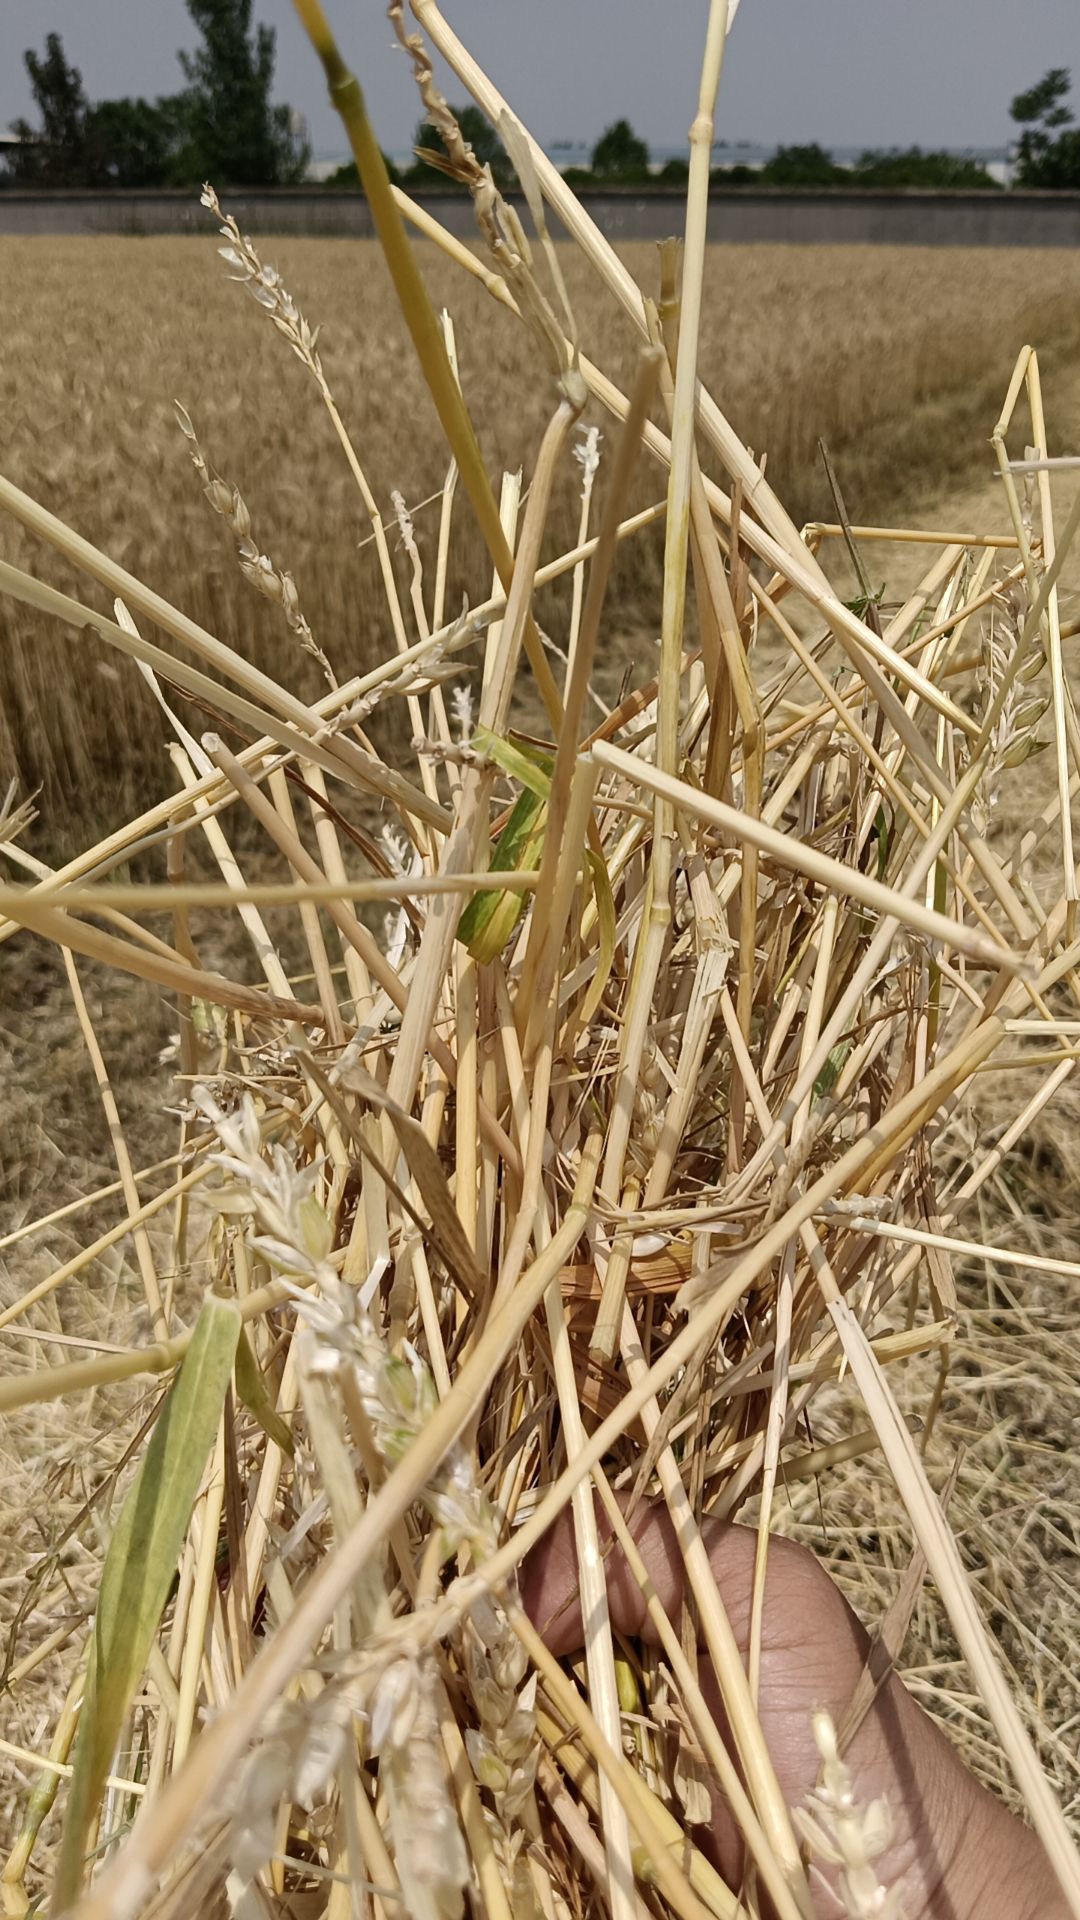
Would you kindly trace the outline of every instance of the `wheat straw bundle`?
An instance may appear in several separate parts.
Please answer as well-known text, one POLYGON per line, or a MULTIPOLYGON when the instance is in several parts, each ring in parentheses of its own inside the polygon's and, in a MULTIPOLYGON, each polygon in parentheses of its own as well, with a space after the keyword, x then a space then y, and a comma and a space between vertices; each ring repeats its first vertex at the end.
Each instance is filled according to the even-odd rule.
MULTIPOLYGON (((34 936, 62 947, 112 1133, 124 1218, 3 1313, 23 1322, 113 1245, 131 1245, 145 1296, 145 1339, 57 1365, 22 1364, 0 1384, 5 1412, 88 1391, 126 1423, 115 1475, 89 1502, 87 1603, 8 1666, 14 1690, 61 1648, 69 1677, 2 1881, 9 1913, 28 1911, 29 1887, 80 1920, 140 1915, 689 1915, 811 1911, 810 1872, 755 1715, 763 1595, 779 1492, 845 1461, 891 1479, 911 1527, 907 1614, 927 1569, 1055 1872, 1080 1913, 1080 1863, 1000 1667, 892 1381, 919 1355, 949 1361, 963 1212, 1073 1068, 1080 992, 1071 819, 1080 747, 1063 672, 1057 586, 1080 506, 1055 535, 1037 359, 1025 348, 996 429, 1004 530, 926 533, 921 584, 886 619, 869 587, 849 605, 830 583, 830 557, 864 538, 846 519, 800 532, 700 381, 696 361, 712 117, 731 6, 710 7, 681 259, 663 249, 657 299, 640 289, 429 0, 413 0, 416 18, 502 133, 526 195, 532 238, 462 142, 419 42, 390 9, 456 177, 473 193, 482 250, 468 250, 388 184, 363 108, 315 0, 297 0, 344 117, 399 298, 448 441, 450 463, 427 561, 403 502, 385 525, 306 316, 208 188, 228 264, 305 367, 335 429, 382 564, 387 642, 373 670, 343 682, 308 626, 292 576, 261 552, 242 493, 215 472, 185 411, 179 421, 209 504, 235 541, 239 566, 325 673, 327 692, 309 706, 4 481, 2 506, 115 598, 114 620, 4 563, 0 588, 127 657, 156 690, 176 793, 54 873, 19 855, 10 811, 4 847, 32 878, 0 888, 3 938, 34 936), (495 498, 455 376, 453 325, 428 307, 408 223, 520 316, 551 418, 534 471, 495 498), (149 1184, 137 1171, 77 977, 81 956, 153 982, 178 1008, 177 1152, 149 1184), (611 1634, 604 1545, 644 1500, 667 1508, 686 1568, 683 1612, 655 1623, 667 1665, 611 1634), (597 725, 591 702, 617 548, 663 519, 665 592, 658 654, 597 725), (642 333, 639 373, 625 394, 580 353, 547 214, 554 213, 642 333), (520 1604, 522 1559, 569 1513, 585 1624, 581 1657, 560 1667, 520 1604), (759 1533, 748 1673, 701 1547, 704 1519, 748 1518, 759 1533), (1000 783, 1044 743, 1054 758, 1056 796, 1009 855, 987 837, 1000 783), (981 1071, 1005 1058, 1027 1066, 1006 1128, 965 1162, 954 1145, 981 1071), (731 1889, 699 1843, 701 1781, 713 1773, 739 1822, 755 1876, 731 1889), (495 583, 485 603, 447 610, 447 559, 466 516, 483 530, 495 583), (806 1415, 840 1373, 853 1377, 865 1419, 833 1452, 807 1442, 806 1415), (577 455, 583 476, 580 543, 552 558, 544 542, 554 479, 577 455), (692 1607, 740 1762, 736 1770, 682 1646, 692 1607), (368 737, 369 716, 391 701, 406 704, 412 757, 391 765, 368 737), (532 613, 537 581, 566 594, 569 649, 551 649, 532 613), (1033 475, 1009 458, 1009 423, 1025 395, 1038 441, 1033 475), (41 1826, 56 1800, 64 1829, 35 1882, 41 1826), (1060 882, 1049 903, 1028 878, 1049 845, 1060 882), (630 514, 631 481, 654 471, 657 507, 630 514), (524 686, 543 703, 530 730, 513 723, 524 686)), ((57 1559, 34 1603, 46 1617, 57 1559)))

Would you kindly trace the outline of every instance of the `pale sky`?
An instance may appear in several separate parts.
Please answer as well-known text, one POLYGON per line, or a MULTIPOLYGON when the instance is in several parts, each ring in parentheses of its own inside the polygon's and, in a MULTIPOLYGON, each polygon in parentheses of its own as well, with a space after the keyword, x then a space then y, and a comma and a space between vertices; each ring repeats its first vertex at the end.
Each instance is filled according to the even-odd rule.
MULTIPOLYGON (((1009 137, 1008 101, 1052 66, 1069 66, 1074 76, 1073 105, 1080 119, 1080 7, 1077 0, 743 0, 731 36, 718 113, 717 137, 766 143, 818 140, 827 146, 1001 146, 1009 137)), ((652 146, 679 146, 691 120, 706 0, 446 0, 445 11, 539 141, 593 141, 611 120, 625 114, 652 146)), ((0 0, 0 127, 32 109, 22 52, 57 29, 92 98, 174 92, 182 82, 175 51, 196 39, 183 0, 0 0)), ((378 137, 390 152, 407 149, 419 111, 405 59, 394 47, 382 0, 325 0, 343 49, 363 81, 378 137)), ((337 152, 344 145, 317 66, 289 0, 255 0, 255 15, 278 28, 277 93, 307 115, 316 152, 337 152)), ((452 103, 465 97, 454 82, 446 87, 452 103)))

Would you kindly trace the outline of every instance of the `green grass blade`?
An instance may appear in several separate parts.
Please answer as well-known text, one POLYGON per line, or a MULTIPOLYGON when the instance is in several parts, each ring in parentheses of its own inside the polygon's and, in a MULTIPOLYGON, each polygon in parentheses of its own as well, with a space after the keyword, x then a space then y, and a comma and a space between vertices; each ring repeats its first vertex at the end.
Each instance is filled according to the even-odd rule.
POLYGON ((551 755, 524 745, 519 745, 496 734, 483 725, 477 725, 469 743, 480 755, 498 765, 503 772, 540 798, 545 800, 550 793, 554 761, 551 755))
MULTIPOLYGON (((492 855, 492 871, 512 870, 526 859, 535 865, 542 849, 553 766, 552 756, 530 747, 513 743, 479 725, 470 741, 477 751, 525 789, 518 797, 492 855)), ((504 948, 525 909, 525 896, 501 888, 476 894, 461 914, 457 937, 480 964, 497 956, 504 948)))
POLYGON ((235 1356, 235 1386, 238 1399, 252 1414, 268 1437, 280 1447, 291 1459, 295 1452, 295 1444, 289 1427, 278 1413, 264 1377, 259 1367, 246 1330, 241 1328, 235 1356))
POLYGON ((598 932, 598 947, 597 968, 577 1017, 578 1029, 589 1025, 600 1005, 614 961, 617 933, 616 909, 609 876, 603 858, 590 850, 585 856, 596 900, 598 932))
MULTIPOLYGON (((486 962, 502 951, 525 908, 524 895, 504 889, 491 889, 474 895, 461 915, 457 936, 478 963, 486 962)), ((527 790, 518 797, 492 856, 492 874, 500 869, 513 871, 523 860, 535 865, 542 844, 548 804, 534 792, 527 790)))
POLYGON ((165 1400, 148 1447, 122 1509, 105 1558, 93 1632, 52 1909, 62 1911, 79 1893, 96 1813, 119 1735, 140 1681, 183 1546, 206 1461, 213 1445, 233 1368, 241 1320, 236 1302, 211 1295, 204 1302, 188 1351, 165 1400))
MULTIPOLYGON (((504 586, 509 590, 514 564, 472 421, 446 351, 442 331, 409 242, 403 217, 395 199, 384 159, 367 114, 363 92, 356 76, 345 66, 320 0, 294 0, 295 9, 322 63, 332 101, 343 122, 377 234, 427 385, 491 558, 504 586)), ((558 727, 562 712, 560 696, 533 620, 528 619, 524 637, 525 649, 551 722, 558 727)))
POLYGON ((815 1103, 827 1098, 837 1082, 851 1048, 852 1041, 848 1038, 841 1041, 829 1054, 825 1063, 815 1081, 813 1091, 813 1099, 815 1103))

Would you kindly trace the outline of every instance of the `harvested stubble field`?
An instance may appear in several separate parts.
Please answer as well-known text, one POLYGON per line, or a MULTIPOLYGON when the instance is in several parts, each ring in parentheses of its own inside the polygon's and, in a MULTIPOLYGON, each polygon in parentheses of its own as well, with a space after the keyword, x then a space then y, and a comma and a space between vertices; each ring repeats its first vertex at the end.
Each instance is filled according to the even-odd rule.
MULTIPOLYGON (((342 680, 388 657, 393 648, 370 530, 329 419, 313 402, 307 373, 230 285, 207 243, 145 241, 6 243, 0 471, 205 627, 308 701, 325 691, 318 665, 240 575, 229 529, 208 511, 172 401, 187 407, 210 467, 241 490, 259 549, 290 570, 314 640, 342 680)), ((868 1287, 852 1294, 874 1335, 911 1356, 888 1370, 903 1410, 927 1431, 926 1467, 936 1489, 948 1488, 948 1518, 1022 1715, 1075 1832, 1080 1792, 1073 1599, 1077 1531, 1075 1278, 1046 1264, 1070 1260, 1080 1224, 1080 1103, 1064 1058, 1053 1068, 1060 1080, 998 1169, 985 1157, 1014 1115, 1035 1098, 1046 1072, 1033 1063, 982 1073, 942 1128, 928 1130, 934 1165, 914 1154, 890 1170, 924 1235, 940 1205, 952 1233, 1035 1258, 1020 1271, 984 1252, 931 1257, 891 1302, 868 1287), (982 1169, 973 1201, 955 1199, 971 1169, 982 1169), (960 1317, 948 1328, 950 1284, 956 1282, 960 1317)), ((1047 409, 1058 436, 1075 436, 1080 264, 1063 255, 988 256, 879 250, 716 250, 706 260, 699 371, 744 440, 768 458, 768 476, 797 522, 836 516, 817 455, 818 436, 828 444, 853 520, 955 525, 949 507, 977 505, 981 529, 1008 533, 1005 502, 982 484, 991 464, 988 441, 1019 347, 1033 336, 1040 345, 1047 409)), ((112 1145, 85 1040, 96 1033, 137 1165, 164 1157, 175 1144, 175 1053, 158 1061, 176 1023, 158 985, 115 978, 93 960, 78 961, 86 1005, 76 1019, 65 965, 55 948, 9 938, 1 952, 6 1008, 0 1045, 9 1055, 3 1228, 16 1237, 33 1217, 115 1178, 112 1145)), ((71 1647, 92 1604, 103 1539, 116 1511, 110 1480, 154 1407, 147 1381, 63 1401, 10 1422, 5 1448, 11 1519, 0 1599, 15 1669, 8 1737, 25 1753, 12 1761, 0 1814, 13 1842, 27 1811, 30 1761, 55 1739, 66 1694, 76 1697, 71 1647)), ((90 638, 6 602, 0 611, 0 769, 38 787, 40 818, 21 843, 44 861, 84 845, 175 786, 168 726, 134 668, 90 638)), ((271 252, 313 324, 336 400, 390 527, 404 602, 410 573, 393 523, 392 488, 413 511, 430 594, 447 450, 374 245, 292 241, 271 252)), ((911 1527, 890 1475, 877 1467, 860 1395, 846 1385, 809 1393, 772 1511, 777 1529, 812 1542, 872 1627, 895 1597, 911 1552, 911 1527)), ((146 1344, 146 1263, 167 1290, 175 1325, 190 1321, 204 1280, 237 1274, 248 1292, 262 1253, 245 1253, 243 1234, 212 1228, 201 1258, 173 1272, 170 1239, 154 1225, 150 1236, 106 1248, 63 1289, 4 1328, 15 1372, 61 1364, 94 1343, 146 1344)), ((490 474, 522 466, 528 488, 552 406, 535 341, 428 248, 419 253, 435 303, 452 312, 462 381, 490 474)), ((124 1733, 116 1770, 160 1787, 178 1714, 192 1732, 194 1692, 178 1710, 163 1658, 198 1692, 199 1708, 226 1706, 252 1648, 243 1599, 205 1591, 206 1670, 167 1632, 124 1733)), ((769 942, 782 941, 785 914, 803 943, 785 979, 793 1039, 764 1080, 770 1103, 805 1062, 832 1006, 828 954, 836 951, 837 981, 845 983, 866 933, 847 909, 761 883, 769 942)), ((973 1767, 1016 1805, 1021 1799, 936 1587, 924 1583, 916 1598, 902 1664, 918 1697, 947 1725, 973 1767)), ((334 1165, 338 1136, 304 1137, 294 1061, 274 1029, 251 1029, 238 1011, 211 1022, 179 1064, 198 1070, 229 1104, 248 1085, 302 1164, 334 1165)), ((634 538, 616 558, 608 590, 592 684, 610 702, 655 675, 660 624, 662 530, 634 538)), ((894 995, 875 983, 891 1042, 858 1092, 864 1113, 911 1097, 909 1082, 930 1065, 925 1002, 903 1001, 934 969, 902 943, 894 995)), ((119 1218, 130 1199, 107 1196, 32 1237, 4 1239, 2 1312, 119 1218)), ((630 327, 584 262, 568 249, 563 259, 583 347, 627 391, 634 383, 635 343, 630 327)), ((326 1912, 318 1875, 348 1844, 315 1821, 282 1827, 279 1852, 291 1855, 253 1912, 326 1912)), ((428 1351, 474 1335, 475 1297, 406 1278, 388 1305, 388 1325, 428 1351)), ((1007 864, 1017 839, 1055 792, 1054 753, 996 769, 987 837, 996 858, 1007 864)), ((298 1417, 284 1313, 259 1326, 255 1358, 323 1466, 342 1444, 324 1403, 306 1378, 298 1417)), ((327 1467, 332 1524, 307 1453, 273 1513, 273 1538, 310 1531, 309 1563, 331 1560, 350 1515, 327 1467)), ((525 1511, 570 1450, 566 1376, 536 1323, 528 1331, 544 1395, 531 1407, 513 1385, 541 1438, 525 1511)), ((252 1554, 255 1476, 268 1469, 266 1436, 245 1412, 225 1428, 231 1469, 221 1540, 252 1554)), ((709 1406, 679 1439, 684 1471, 722 1509, 754 1430, 735 1421, 709 1434, 709 1406)), ((21 528, 10 526, 4 554, 108 615, 112 598, 21 528)), ((490 591, 491 565, 466 507, 459 505, 446 582, 446 607, 490 591)), ((318 992, 320 934, 270 906, 264 917, 300 999, 318 992)), ((690 1116, 672 1190, 691 1210, 701 1202, 709 1129, 735 1125, 727 1105, 690 1116)), ((506 1061, 477 1079, 525 1150, 530 1089, 514 1086, 513 1015, 499 1010, 506 1061)), ((624 960, 598 1013, 616 1023, 600 1041, 616 1045, 646 855, 618 883, 620 953, 624 960)), ((190 930, 202 959, 257 983, 263 977, 222 914, 195 908, 190 930)), ((610 1406, 614 1388, 601 1367, 590 1385, 588 1293, 566 1292, 586 1429, 610 1406)), ((773 1306, 757 1292, 724 1329, 739 1365, 766 1364, 773 1306)), ((564 458, 546 522, 545 555, 575 544, 581 471, 564 458)), ((866 543, 869 564, 885 577, 884 619, 901 603, 929 555, 866 543)), ((1053 833, 1021 864, 1021 893, 1050 907, 1061 890, 1061 856, 1053 833)), ((650 1360, 681 1325, 662 1284, 654 1307, 632 1292, 632 1307, 650 1360)), ((958 555, 935 583, 934 616, 947 622, 972 584, 979 551, 958 555)), ((545 1812, 554 1911, 565 1912, 578 1856, 545 1812)), ((415 775, 416 759, 398 702, 370 728, 377 746, 415 775)), ((499 1468, 485 1484, 524 1493, 501 1450, 507 1445, 503 1411, 488 1414, 480 1447, 499 1468)), ((249 876, 283 867, 248 824, 223 816, 249 876)), ((771 945, 748 1028, 757 1064, 769 1060, 771 945)), ((417 1106, 441 1148, 462 1146, 453 1101, 446 1126, 435 1077, 417 1106)), ((559 646, 572 620, 566 584, 537 593, 536 613, 559 646)), ((682 1063, 659 1038, 646 1089, 657 1106, 682 1063)), ((620 788, 625 813, 600 814, 607 858, 641 824, 620 788)), ((355 1191, 331 1183, 338 1252, 362 1208, 355 1191)), ((660 500, 667 470, 643 457, 628 506, 660 500)), ((249 1598, 279 1626, 292 1602, 281 1573, 249 1598)), ((678 1791, 648 1747, 650 1781, 678 1817, 689 1793, 685 1766, 678 1791)), ((32 1892, 50 1884, 56 1824, 47 1825, 27 1880, 32 1892)), ((528 678, 514 687, 514 713, 534 734, 545 730, 528 678)), ((599 516, 613 463, 611 423, 589 410, 605 431, 592 526, 599 516)), ((763 625, 755 668, 771 687, 782 650, 763 625)), ((655 287, 655 255, 629 247, 622 256, 646 290, 655 287)), ((637 1465, 628 1435, 610 1456, 611 1477, 628 1485, 637 1465)), ((878 836, 879 874, 897 886, 904 870, 893 844, 878 836)), ((226 1141, 257 1187, 260 1139, 226 1141)), ((490 1140, 481 1153, 479 1207, 494 1220, 490 1140)), ((128 870, 139 880, 163 877, 161 850, 137 853, 128 870)), ((207 1556, 194 1534, 183 1559, 189 1600, 207 1556)), ((848 598, 856 591, 838 547, 822 549, 831 575, 848 598)), ((110 1834, 121 1834, 135 1808, 121 1793, 107 1802, 110 1834)), ((838 755, 816 784, 836 801, 847 777, 838 755)), ((363 1861, 392 1872, 367 1815, 363 1861)), ((189 1860, 171 1896, 178 1912, 200 1884, 189 1860)), ((822 804, 815 838, 839 851, 835 816, 822 804)), ((948 1006, 963 1014, 967 975, 949 975, 948 1006)), ((1009 444, 1019 449, 1031 431, 1021 398, 1009 444)), ((748 1156, 759 1146, 761 1114, 742 1118, 748 1156)), ((806 1370, 811 1327, 796 1320, 796 1357, 806 1370)), ((501 958, 499 992, 517 994, 519 977, 501 958)), ((557 1212, 566 1168, 544 1171, 557 1212)), ((435 1577, 414 1526, 413 1553, 423 1578, 435 1577)), ((594 1812, 598 1790, 586 1764, 581 1804, 594 1812)), ((678 900, 682 938, 694 948, 688 899, 678 900)), ((698 1857, 695 1892, 720 1900, 698 1857)), ((766 1222, 791 1203, 776 1181, 766 1222)), ((736 753, 735 794, 746 802, 748 776, 736 753)), ((798 629, 821 638, 821 622, 803 608, 798 629)), ((196 1211, 187 1238, 201 1247, 207 1221, 196 1211)), ((584 1911, 607 1912, 600 1891, 583 1894, 584 1911)), ((631 1139, 632 1169, 656 1149, 631 1139)), ((206 716, 175 702, 198 736, 206 716)), ((662 1004, 673 1033, 687 1008, 662 1004)), ((844 1220, 818 1221, 844 1246, 844 1220)), ((939 752, 954 753, 959 736, 939 732, 939 752)), ((581 1036, 557 1035, 573 1063, 581 1036)), ((758 1517, 756 1483, 739 1516, 758 1517)), ((567 1098, 553 1084, 554 1109, 565 1122, 567 1098)), ((814 839, 814 800, 798 826, 814 839)), ((983 869, 968 863, 965 881, 978 889, 983 869)), ((174 1177, 169 1167, 150 1177, 149 1190, 174 1177)))

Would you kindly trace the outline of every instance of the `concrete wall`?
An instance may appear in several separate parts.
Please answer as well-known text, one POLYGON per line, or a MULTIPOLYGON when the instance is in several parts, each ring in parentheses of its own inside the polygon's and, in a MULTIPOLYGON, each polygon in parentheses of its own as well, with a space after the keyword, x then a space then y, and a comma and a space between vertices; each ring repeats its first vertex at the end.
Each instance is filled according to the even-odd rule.
MULTIPOLYGON (((998 247, 1080 247, 1080 194, 1066 193, 786 190, 748 188, 713 194, 709 217, 709 239, 729 243, 869 244, 998 247)), ((25 192, 0 189, 0 235, 210 233, 211 219, 192 193, 171 191, 25 192)), ((276 190, 234 190, 221 197, 243 228, 255 234, 364 235, 372 233, 370 214, 362 195, 302 187, 276 190)), ((625 191, 583 195, 590 214, 605 234, 616 240, 661 238, 681 229, 683 204, 680 194, 625 191)), ((476 235, 471 203, 465 198, 435 194, 415 196, 452 232, 467 239, 476 235)))

